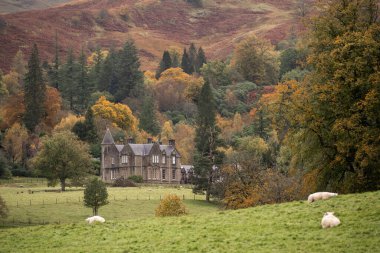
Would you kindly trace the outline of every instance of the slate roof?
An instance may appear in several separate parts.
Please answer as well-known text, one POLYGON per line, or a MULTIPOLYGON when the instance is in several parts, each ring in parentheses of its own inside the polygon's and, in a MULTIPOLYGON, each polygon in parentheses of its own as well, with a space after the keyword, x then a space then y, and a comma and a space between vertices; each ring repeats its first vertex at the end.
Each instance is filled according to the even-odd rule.
POLYGON ((121 152, 123 150, 124 146, 125 145, 115 145, 118 151, 121 152))
POLYGON ((107 129, 102 142, 101 144, 103 145, 107 145, 114 144, 114 140, 111 133, 109 129, 107 127, 107 129))
POLYGON ((129 144, 129 145, 136 156, 137 155, 141 156, 145 155, 148 155, 150 152, 153 146, 153 144, 129 144))

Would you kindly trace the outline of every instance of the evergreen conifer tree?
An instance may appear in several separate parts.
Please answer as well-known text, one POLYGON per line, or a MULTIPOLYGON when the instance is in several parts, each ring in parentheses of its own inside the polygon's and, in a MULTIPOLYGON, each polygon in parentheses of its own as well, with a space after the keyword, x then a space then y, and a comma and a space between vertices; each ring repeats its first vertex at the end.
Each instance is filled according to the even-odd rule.
POLYGON ((43 80, 42 71, 39 58, 38 49, 36 44, 34 44, 30 58, 28 64, 28 72, 26 73, 25 80, 24 92, 25 110, 24 121, 25 125, 29 130, 33 132, 35 128, 39 123, 45 115, 45 109, 44 104, 46 97, 46 86, 43 80))
POLYGON ((195 71, 198 73, 200 73, 200 69, 202 68, 203 64, 206 64, 207 62, 207 60, 204 52, 201 46, 198 50, 197 56, 195 64, 195 71))
POLYGON ((69 104, 69 108, 70 110, 74 110, 75 106, 75 101, 77 93, 78 85, 77 81, 78 71, 74 56, 72 50, 70 49, 68 53, 67 60, 65 64, 62 69, 62 96, 69 104))
POLYGON ((107 91, 113 95, 115 94, 118 86, 119 80, 118 81, 117 70, 117 59, 118 61, 117 55, 114 49, 112 47, 108 55, 101 65, 100 73, 99 75, 99 79, 97 83, 97 89, 100 91, 107 91))
POLYGON ((50 76, 51 84, 54 88, 55 87, 58 91, 60 87, 59 86, 60 81, 59 76, 59 64, 60 66, 59 58, 59 51, 58 42, 57 33, 56 31, 55 38, 55 55, 53 68, 51 70, 51 74, 48 76, 50 76))
POLYGON ((197 57, 197 51, 195 47, 194 43, 191 43, 189 49, 189 57, 191 68, 191 73, 188 74, 192 74, 195 70, 197 57))
POLYGON ((137 49, 133 41, 129 39, 125 44, 123 48, 119 53, 119 59, 117 69, 117 75, 119 82, 115 93, 110 92, 115 96, 116 103, 122 100, 127 97, 138 97, 142 91, 143 85, 143 73, 139 70, 140 66, 137 49))
POLYGON ((182 56, 181 67, 185 73, 190 74, 192 74, 192 68, 189 56, 187 53, 186 49, 185 48, 182 56))
POLYGON ((85 121, 83 122, 79 121, 74 125, 72 130, 79 138, 80 139, 89 143, 96 143, 98 139, 94 122, 93 113, 91 106, 87 111, 85 117, 85 121))
POLYGON ((154 107, 154 101, 152 97, 148 95, 148 96, 145 97, 144 102, 142 107, 142 111, 140 117, 139 127, 149 133, 155 136, 159 134, 160 132, 160 127, 157 119, 156 118, 154 107))
POLYGON ((161 73, 168 69, 172 67, 172 61, 170 55, 168 51, 164 51, 163 56, 158 69, 156 73, 156 78, 158 79, 160 77, 161 73))
POLYGON ((221 145, 221 141, 218 136, 220 131, 216 124, 216 115, 217 109, 211 86, 206 82, 202 88, 197 103, 198 113, 196 125, 196 135, 195 140, 196 148, 194 158, 194 173, 195 175, 193 192, 206 192, 206 200, 209 201, 214 180, 217 175, 217 169, 222 159, 222 154, 216 150, 221 145))
POLYGON ((93 89, 92 88, 89 81, 89 78, 87 70, 86 62, 86 58, 82 49, 81 54, 79 59, 78 70, 78 80, 77 78, 78 85, 77 94, 78 98, 76 102, 77 102, 77 111, 82 112, 87 108, 90 95, 93 89))

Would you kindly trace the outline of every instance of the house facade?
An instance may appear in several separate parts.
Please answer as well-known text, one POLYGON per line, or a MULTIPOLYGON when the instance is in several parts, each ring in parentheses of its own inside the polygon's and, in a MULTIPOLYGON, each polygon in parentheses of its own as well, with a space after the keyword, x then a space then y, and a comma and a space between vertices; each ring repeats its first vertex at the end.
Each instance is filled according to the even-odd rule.
POLYGON ((135 144, 132 139, 129 139, 127 143, 123 145, 116 145, 109 129, 107 129, 101 145, 101 169, 100 173, 103 181, 111 183, 118 178, 127 178, 134 175, 142 177, 145 182, 150 183, 158 183, 177 184, 184 182, 183 175, 183 170, 181 170, 181 157, 175 146, 175 140, 169 140, 169 145, 164 145, 157 143, 153 143, 151 138, 147 138, 147 143, 143 144, 135 144))

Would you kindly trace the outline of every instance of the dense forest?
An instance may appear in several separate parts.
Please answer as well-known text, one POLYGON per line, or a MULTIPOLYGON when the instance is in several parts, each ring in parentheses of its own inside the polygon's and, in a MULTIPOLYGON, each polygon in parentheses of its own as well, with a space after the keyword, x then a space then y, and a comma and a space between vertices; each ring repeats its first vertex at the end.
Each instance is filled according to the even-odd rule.
POLYGON ((133 40, 127 40, 122 48, 98 48, 90 55, 69 53, 64 56, 60 54, 60 34, 57 33, 52 43, 55 47, 55 58, 41 63, 37 43, 29 56, 19 51, 12 60, 12 69, 7 73, 0 72, 0 124, 1 136, 0 177, 7 178, 14 176, 47 176, 47 172, 39 169, 37 156, 51 137, 69 132, 83 142, 81 148, 92 157, 89 173, 99 173, 100 142, 106 128, 110 128, 117 142, 123 143, 132 136, 138 143, 145 143, 148 137, 166 144, 169 139, 175 139, 184 164, 194 164, 194 192, 205 192, 207 196, 221 199, 228 208, 236 208, 299 199, 316 190, 329 190, 343 193, 378 190, 380 179, 380 70, 380 27, 377 1, 369 0, 344 1, 339 0, 320 5, 317 13, 304 22, 309 24, 303 33, 291 36, 275 46, 268 41, 255 36, 249 36, 236 43, 233 53, 225 60, 208 60, 202 46, 191 43, 181 52, 170 47, 162 53, 162 58, 156 70, 141 72, 137 46, 133 40))

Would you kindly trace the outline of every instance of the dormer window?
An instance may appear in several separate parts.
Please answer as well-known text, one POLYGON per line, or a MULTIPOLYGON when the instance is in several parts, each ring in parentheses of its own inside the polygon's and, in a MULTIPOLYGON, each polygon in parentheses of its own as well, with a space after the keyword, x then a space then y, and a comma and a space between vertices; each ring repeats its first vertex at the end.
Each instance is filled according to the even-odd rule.
POLYGON ((162 158, 162 164, 166 164, 166 157, 163 153, 162 158))
POLYGON ((152 157, 152 161, 154 164, 158 164, 159 162, 159 155, 153 155, 152 157))
POLYGON ((122 164, 127 164, 128 162, 128 156, 126 155, 122 155, 121 160, 122 164))

